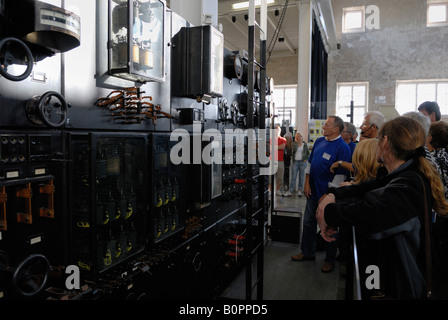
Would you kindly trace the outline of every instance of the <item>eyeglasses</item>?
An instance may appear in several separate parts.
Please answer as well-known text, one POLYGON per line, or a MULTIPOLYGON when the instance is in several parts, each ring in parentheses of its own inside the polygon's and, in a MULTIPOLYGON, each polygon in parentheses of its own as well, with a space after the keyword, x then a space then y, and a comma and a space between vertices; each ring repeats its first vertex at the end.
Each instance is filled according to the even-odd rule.
POLYGON ((362 123, 360 127, 362 128, 363 127, 369 127, 376 126, 374 127, 378 128, 377 125, 368 123, 362 123))

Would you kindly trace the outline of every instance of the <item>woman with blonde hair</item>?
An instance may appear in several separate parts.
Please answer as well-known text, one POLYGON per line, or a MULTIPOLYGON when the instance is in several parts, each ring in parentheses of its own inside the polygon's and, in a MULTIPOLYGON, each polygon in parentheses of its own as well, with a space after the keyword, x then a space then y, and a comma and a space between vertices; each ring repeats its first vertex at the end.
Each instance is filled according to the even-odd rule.
POLYGON ((332 241, 330 226, 355 226, 357 233, 367 238, 376 240, 381 246, 383 254, 380 273, 385 285, 381 289, 387 296, 402 299, 424 299, 428 297, 437 297, 435 267, 435 261, 432 252, 431 208, 440 215, 448 215, 448 204, 444 196, 444 189, 437 171, 425 157, 424 148, 426 137, 423 127, 415 120, 404 117, 398 117, 384 124, 379 133, 377 143, 377 160, 382 163, 387 171, 386 175, 361 183, 344 187, 328 189, 326 197, 322 199, 317 210, 317 218, 325 240, 332 241), (427 260, 427 253, 431 258, 427 260))
POLYGON ((345 182, 341 183, 341 186, 344 186, 352 184, 356 184, 370 180, 375 178, 377 174, 378 169, 383 165, 377 161, 376 152, 377 139, 366 139, 359 142, 356 147, 353 153, 352 158, 352 163, 355 173, 353 181, 349 182, 345 182))
POLYGON ((303 136, 301 132, 297 130, 294 141, 292 145, 292 166, 291 180, 289 188, 289 194, 294 193, 297 179, 297 177, 299 178, 298 185, 298 191, 297 196, 302 197, 303 190, 305 181, 305 170, 310 153, 307 143, 303 140, 303 136))

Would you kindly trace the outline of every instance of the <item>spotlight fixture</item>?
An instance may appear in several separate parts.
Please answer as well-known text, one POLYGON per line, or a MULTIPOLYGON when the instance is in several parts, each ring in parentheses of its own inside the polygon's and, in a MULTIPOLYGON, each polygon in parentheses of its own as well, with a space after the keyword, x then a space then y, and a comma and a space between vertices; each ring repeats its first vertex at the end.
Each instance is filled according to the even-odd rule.
POLYGON ((248 20, 248 16, 246 13, 244 16, 244 20, 247 21, 248 20))
POLYGON ((278 9, 276 9, 274 13, 276 17, 280 15, 278 14, 280 14, 278 9))
POLYGON ((236 21, 236 16, 232 16, 232 18, 231 19, 234 24, 236 21))

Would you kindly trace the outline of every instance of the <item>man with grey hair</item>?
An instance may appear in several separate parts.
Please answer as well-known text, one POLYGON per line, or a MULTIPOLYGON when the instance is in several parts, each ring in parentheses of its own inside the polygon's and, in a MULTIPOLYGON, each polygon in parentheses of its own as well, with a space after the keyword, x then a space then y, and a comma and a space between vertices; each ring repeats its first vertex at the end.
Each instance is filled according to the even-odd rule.
POLYGON ((373 138, 377 138, 378 133, 380 129, 385 122, 385 118, 383 114, 381 112, 377 111, 371 111, 366 113, 363 122, 360 127, 361 131, 361 134, 360 141, 366 139, 373 138))

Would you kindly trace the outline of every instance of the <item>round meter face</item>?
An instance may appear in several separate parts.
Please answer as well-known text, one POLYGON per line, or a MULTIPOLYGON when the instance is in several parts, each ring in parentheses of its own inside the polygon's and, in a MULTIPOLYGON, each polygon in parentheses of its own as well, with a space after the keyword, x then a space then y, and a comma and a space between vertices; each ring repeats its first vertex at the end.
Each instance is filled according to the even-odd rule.
POLYGON ((243 63, 241 58, 240 55, 236 54, 235 57, 234 62, 235 74, 237 78, 241 80, 241 79, 243 75, 243 63))

